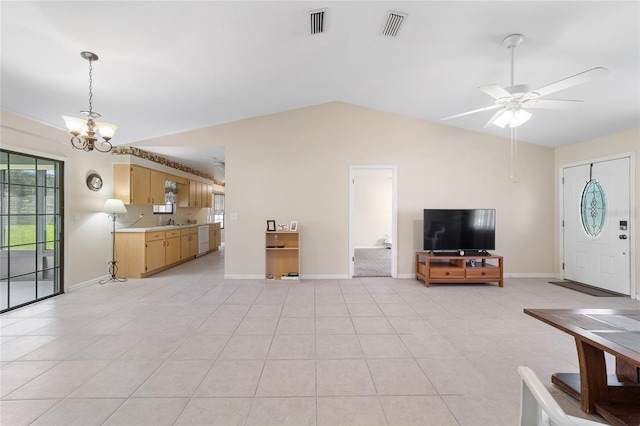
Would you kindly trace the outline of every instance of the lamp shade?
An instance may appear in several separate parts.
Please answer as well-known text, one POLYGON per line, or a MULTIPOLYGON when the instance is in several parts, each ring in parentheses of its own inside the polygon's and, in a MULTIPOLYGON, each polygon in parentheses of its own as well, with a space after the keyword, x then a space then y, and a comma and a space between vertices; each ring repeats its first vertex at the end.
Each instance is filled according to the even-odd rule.
POLYGON ((86 118, 85 120, 73 117, 67 116, 62 116, 69 132, 76 136, 80 135, 86 127, 86 118))
POLYGON ((117 126, 112 124, 107 123, 97 122, 96 125, 100 134, 103 138, 104 139, 108 141, 112 138, 117 128, 117 126))
POLYGON ((104 205, 103 211, 109 213, 127 213, 127 211, 124 204, 122 200, 118 199, 107 199, 104 205))

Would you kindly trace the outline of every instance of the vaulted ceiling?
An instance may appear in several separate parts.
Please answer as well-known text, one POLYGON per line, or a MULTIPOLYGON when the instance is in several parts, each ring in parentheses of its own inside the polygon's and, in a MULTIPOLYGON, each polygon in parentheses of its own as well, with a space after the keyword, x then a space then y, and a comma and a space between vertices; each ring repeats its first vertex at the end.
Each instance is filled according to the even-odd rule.
MULTIPOLYGON (((493 104, 494 100, 476 87, 494 83, 506 88, 510 82, 510 52, 501 43, 511 33, 525 34, 524 42, 515 50, 515 82, 537 88, 594 67, 607 67, 609 75, 554 94, 551 98, 584 100, 583 104, 572 110, 535 110, 531 120, 519 128, 519 140, 555 147, 640 126, 640 2, 636 1, 467 1, 263 1, 253 2, 191 1, 82 1, 1 2, 1 108, 63 129, 62 115, 79 115, 78 110, 88 109, 88 62, 80 58, 80 51, 91 50, 101 58, 93 64, 93 109, 103 114, 102 120, 119 126, 113 141, 116 145, 133 143, 155 137, 332 101, 340 101, 436 122, 444 117, 493 104), (389 10, 407 16, 396 37, 381 35, 389 10), (311 35, 309 11, 325 9, 323 33, 311 35)), ((509 130, 496 127, 482 128, 494 111, 487 111, 442 122, 451 126, 507 137, 509 130)), ((203 155, 185 150, 164 153, 190 162, 203 155)), ((210 151, 205 157, 224 160, 223 149, 210 151)))

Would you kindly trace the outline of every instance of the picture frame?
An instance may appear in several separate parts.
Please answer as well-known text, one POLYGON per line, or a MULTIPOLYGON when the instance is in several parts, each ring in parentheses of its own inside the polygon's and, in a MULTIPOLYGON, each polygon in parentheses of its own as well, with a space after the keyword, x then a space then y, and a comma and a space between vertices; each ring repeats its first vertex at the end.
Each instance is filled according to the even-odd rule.
POLYGON ((267 220, 267 232, 275 232, 276 230, 276 221, 274 220, 267 220))
POLYGON ((291 221, 289 230, 293 232, 297 232, 298 228, 298 221, 291 221))

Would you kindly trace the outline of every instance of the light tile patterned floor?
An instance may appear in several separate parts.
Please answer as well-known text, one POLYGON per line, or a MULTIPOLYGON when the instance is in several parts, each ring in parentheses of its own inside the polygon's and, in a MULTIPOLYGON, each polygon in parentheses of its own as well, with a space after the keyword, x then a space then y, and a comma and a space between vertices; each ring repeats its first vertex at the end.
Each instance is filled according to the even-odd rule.
POLYGON ((518 420, 520 381, 515 368, 527 364, 542 378, 568 412, 583 416, 575 401, 558 392, 548 381, 555 371, 577 372, 578 366, 572 338, 522 313, 523 308, 640 308, 640 303, 626 298, 597 298, 545 283, 544 279, 507 279, 504 289, 493 285, 434 286, 426 289, 421 281, 384 278, 304 281, 299 283, 223 280, 223 252, 216 252, 147 279, 87 287, 0 316, 0 366, 1 425, 12 425, 337 425, 516 425, 518 420))

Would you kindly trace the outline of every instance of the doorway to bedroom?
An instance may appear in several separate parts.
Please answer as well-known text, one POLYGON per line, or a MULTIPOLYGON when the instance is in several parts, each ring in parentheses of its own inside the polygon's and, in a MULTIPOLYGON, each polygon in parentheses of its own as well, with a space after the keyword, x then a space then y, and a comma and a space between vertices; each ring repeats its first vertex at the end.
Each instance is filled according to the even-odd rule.
POLYGON ((396 166, 350 166, 350 229, 349 235, 350 249, 350 277, 397 277, 395 236, 396 224, 396 210, 395 206, 396 192, 396 166))

